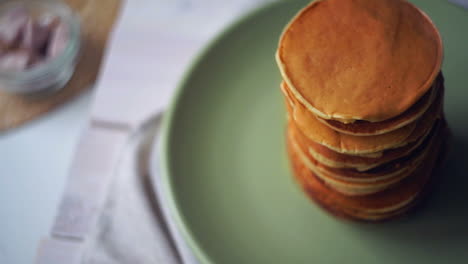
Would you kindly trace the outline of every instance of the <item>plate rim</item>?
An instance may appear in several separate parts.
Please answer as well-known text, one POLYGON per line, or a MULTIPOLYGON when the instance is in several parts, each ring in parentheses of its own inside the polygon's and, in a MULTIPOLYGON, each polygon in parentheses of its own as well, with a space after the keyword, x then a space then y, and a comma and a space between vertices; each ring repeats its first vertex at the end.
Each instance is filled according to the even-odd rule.
POLYGON ((169 150, 170 152, 170 141, 174 124, 174 116, 184 91, 189 84, 189 80, 198 66, 208 56, 211 51, 219 42, 237 29, 244 22, 257 16, 261 13, 278 5, 295 2, 293 1, 285 1, 275 0, 275 1, 264 3, 259 6, 236 18, 219 32, 205 45, 197 53, 191 61, 177 84, 173 95, 167 109, 163 115, 160 133, 159 143, 152 146, 156 155, 152 155, 152 160, 156 160, 154 156, 158 156, 159 170, 162 187, 165 192, 167 205, 170 215, 170 221, 174 221, 182 236, 200 263, 206 263, 211 264, 215 263, 211 258, 199 245, 195 240, 195 236, 192 231, 188 226, 187 221, 182 215, 175 194, 175 188, 171 176, 169 150))

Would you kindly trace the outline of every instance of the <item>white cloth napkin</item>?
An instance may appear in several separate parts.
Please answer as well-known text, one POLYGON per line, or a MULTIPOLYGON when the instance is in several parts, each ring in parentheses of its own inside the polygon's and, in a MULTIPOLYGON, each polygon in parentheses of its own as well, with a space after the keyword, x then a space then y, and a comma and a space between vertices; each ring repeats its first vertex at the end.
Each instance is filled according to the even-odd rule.
MULTIPOLYGON (((143 263, 197 263, 187 246, 175 229, 173 224, 169 218, 169 228, 165 225, 148 170, 148 150, 154 137, 158 130, 159 120, 157 117, 150 125, 135 135, 125 149, 110 190, 109 195, 96 227, 85 246, 82 262, 86 264, 143 263), (166 235, 170 235, 176 242, 167 242, 166 235), (174 248, 178 249, 174 255, 174 248)), ((146 89, 137 91, 141 93, 148 92, 147 101, 134 102, 131 107, 142 108, 137 112, 133 111, 129 119, 142 121, 149 117, 142 114, 135 117, 135 113, 146 113, 158 111, 151 102, 152 95, 157 92, 160 105, 165 105, 188 63, 199 49, 219 31, 236 17, 266 1, 262 0, 253 1, 249 0, 221 1, 210 0, 188 1, 159 1, 142 0, 128 2, 122 18, 127 23, 134 23, 134 30, 131 34, 148 34, 146 48, 153 44, 156 50, 147 58, 141 58, 140 66, 151 65, 158 61, 158 68, 143 69, 143 73, 154 74, 153 79, 159 79, 158 83, 146 85, 146 89), (149 64, 144 60, 153 60, 149 64), (149 69, 153 73, 146 73, 149 69)), ((120 32, 118 28, 112 42, 120 41, 128 43, 127 54, 119 54, 121 59, 132 56, 132 46, 130 33, 120 32)), ((114 112, 98 111, 94 113, 101 113, 96 119, 119 123, 121 117, 114 112)), ((108 95, 112 90, 108 89, 96 96, 103 98, 106 96, 113 97, 113 104, 120 100, 127 103, 131 98, 118 98, 118 94, 108 95)), ((152 175, 157 182, 158 175, 152 175)), ((146 98, 140 94, 139 98, 146 98)))
MULTIPOLYGON (((157 197, 152 186, 152 180, 148 171, 151 146, 159 127, 159 118, 150 126, 134 136, 126 147, 110 190, 109 197, 102 212, 97 226, 84 250, 83 263, 89 264, 138 263, 181 263, 179 254, 175 253, 175 245, 164 238, 170 234, 164 220, 157 197)), ((184 263, 197 263, 191 255, 189 262, 184 263)))

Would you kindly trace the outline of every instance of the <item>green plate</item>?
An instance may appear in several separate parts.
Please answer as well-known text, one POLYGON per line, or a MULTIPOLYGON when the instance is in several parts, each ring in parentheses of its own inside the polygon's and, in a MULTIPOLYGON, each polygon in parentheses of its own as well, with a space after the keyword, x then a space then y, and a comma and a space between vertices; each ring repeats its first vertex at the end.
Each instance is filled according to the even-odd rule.
POLYGON ((186 76, 164 120, 161 152, 163 179, 168 191, 170 206, 177 222, 187 240, 202 263, 361 263, 468 263, 468 159, 465 153, 468 149, 468 12, 441 0, 421 0, 413 2, 428 13, 441 31, 445 46, 445 59, 443 68, 446 79, 445 109, 454 137, 448 164, 440 184, 427 205, 407 218, 381 224, 360 224, 338 220, 324 212, 306 198, 291 177, 284 145, 285 111, 279 88, 280 78, 274 59, 274 55, 280 33, 287 22, 300 8, 306 5, 307 1, 284 1, 272 4, 245 17, 228 29, 208 47, 196 61, 186 76))

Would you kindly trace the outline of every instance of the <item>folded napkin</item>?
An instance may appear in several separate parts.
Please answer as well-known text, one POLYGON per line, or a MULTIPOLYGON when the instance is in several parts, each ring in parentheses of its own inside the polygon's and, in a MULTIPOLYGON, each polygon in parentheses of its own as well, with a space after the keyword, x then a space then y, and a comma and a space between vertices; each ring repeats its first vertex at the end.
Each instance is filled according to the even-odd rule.
MULTIPOLYGON (((175 244, 169 240, 164 239, 170 232, 164 220, 158 199, 152 187, 152 180, 148 170, 151 147, 159 128, 159 118, 154 123, 133 137, 124 152, 117 170, 116 176, 110 189, 109 197, 98 221, 98 225, 92 235, 89 243, 84 250, 83 263, 109 264, 114 263, 180 263, 180 257, 175 248, 175 244)), ((193 261, 189 263, 197 263, 193 261)))
MULTIPOLYGON (((159 118, 154 118, 148 126, 134 136, 125 150, 111 187, 107 201, 101 214, 98 223, 84 249, 83 263, 109 264, 114 263, 198 263, 179 234, 175 225, 168 217, 168 212, 164 205, 164 198, 160 189, 154 190, 153 183, 158 184, 159 175, 149 175, 149 150, 152 145, 151 141, 158 134, 159 118)), ((156 57, 142 58, 141 65, 146 65, 145 59, 159 61, 160 68, 152 69, 154 75, 160 77, 161 82, 154 84, 160 100, 167 102, 188 63, 193 57, 214 35, 239 15, 267 1, 263 0, 215 1, 200 0, 198 1, 143 1, 147 5, 133 3, 131 6, 127 6, 122 19, 128 19, 127 23, 132 23, 130 19, 146 19, 150 16, 155 20, 145 28, 135 27, 133 34, 151 34, 146 40, 154 43, 156 57)), ((114 36, 113 41, 124 41, 128 37, 123 34, 114 36)), ((110 113, 102 116, 102 119, 119 119, 110 113)), ((131 48, 128 54, 119 54, 124 58, 131 55, 131 48)), ((135 107, 145 107, 145 102, 135 107)), ((149 101, 147 108, 152 109, 149 101)))

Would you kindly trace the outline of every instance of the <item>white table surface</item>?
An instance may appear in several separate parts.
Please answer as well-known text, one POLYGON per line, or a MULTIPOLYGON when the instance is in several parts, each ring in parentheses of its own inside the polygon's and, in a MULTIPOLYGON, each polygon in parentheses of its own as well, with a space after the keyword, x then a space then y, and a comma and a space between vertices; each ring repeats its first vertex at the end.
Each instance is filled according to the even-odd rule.
POLYGON ((0 264, 28 264, 33 263, 37 245, 40 238, 46 236, 49 232, 65 182, 78 137, 88 117, 91 93, 87 92, 60 108, 36 120, 8 133, 0 135, 0 264))

